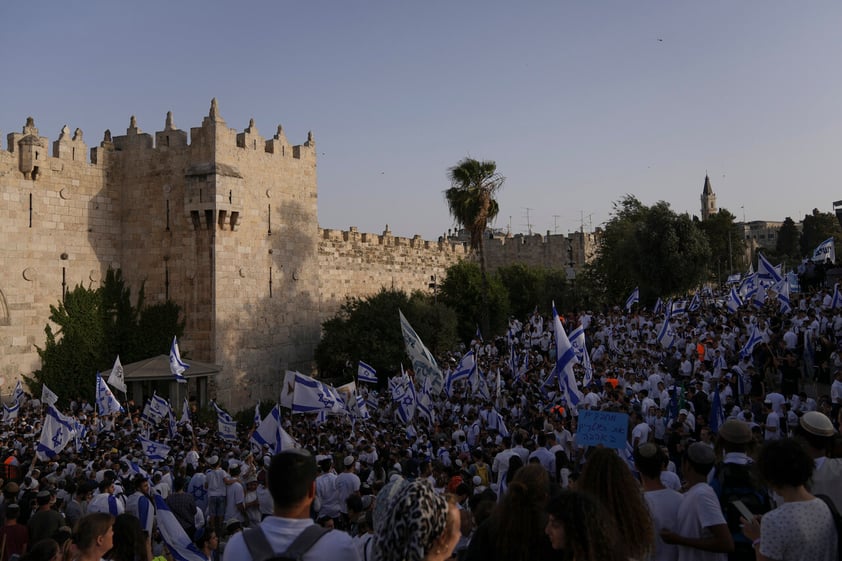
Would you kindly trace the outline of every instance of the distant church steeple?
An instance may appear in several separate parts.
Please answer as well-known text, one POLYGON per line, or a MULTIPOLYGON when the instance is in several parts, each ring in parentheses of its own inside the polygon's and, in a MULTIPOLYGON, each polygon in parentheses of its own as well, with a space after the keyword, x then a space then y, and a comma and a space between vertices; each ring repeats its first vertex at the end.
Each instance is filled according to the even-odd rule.
POLYGON ((716 204, 716 196, 711 186, 709 176, 706 174, 703 190, 701 197, 701 217, 703 221, 707 219, 718 212, 716 204))

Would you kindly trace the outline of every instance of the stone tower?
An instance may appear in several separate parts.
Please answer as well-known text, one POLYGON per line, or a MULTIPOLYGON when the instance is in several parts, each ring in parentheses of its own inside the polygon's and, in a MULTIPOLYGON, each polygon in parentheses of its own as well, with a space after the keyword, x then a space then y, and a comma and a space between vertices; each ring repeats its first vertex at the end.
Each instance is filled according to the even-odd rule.
POLYGON ((701 216, 702 220, 706 220, 711 216, 717 213, 718 211, 716 203, 716 196, 712 189, 709 177, 706 173, 703 190, 701 197, 701 216))

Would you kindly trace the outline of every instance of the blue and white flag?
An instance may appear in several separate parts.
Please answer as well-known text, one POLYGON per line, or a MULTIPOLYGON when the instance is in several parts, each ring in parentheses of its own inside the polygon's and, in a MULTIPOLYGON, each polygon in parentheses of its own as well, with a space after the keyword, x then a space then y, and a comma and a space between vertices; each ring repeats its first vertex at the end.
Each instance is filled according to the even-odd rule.
POLYGON ((779 282, 782 277, 778 269, 770 263, 762 253, 758 253, 758 278, 767 285, 773 284, 779 282))
POLYGON ((416 390, 412 380, 407 377, 404 388, 404 392, 400 399, 397 402, 396 417, 405 425, 409 424, 414 417, 417 404, 416 390))
POLYGON ((742 276, 740 273, 736 273, 729 275, 726 280, 726 286, 738 284, 740 283, 742 276))
POLYGON ((842 307, 842 294, 839 289, 839 283, 834 283, 834 289, 830 307, 830 309, 834 310, 842 307))
POLYGON ((752 327, 752 331, 748 339, 742 349, 740 350, 739 355, 741 358, 745 358, 751 356, 756 346, 761 343, 763 339, 755 323, 752 327))
POLYGON ((58 400, 58 395, 56 394, 45 385, 47 384, 42 384, 42 389, 41 400, 42 404, 52 405, 54 406, 58 400))
POLYGON ((565 332, 555 306, 553 302, 552 306, 553 322, 553 326, 556 350, 556 358, 555 369, 559 382, 559 388, 564 391, 568 402, 573 405, 577 405, 583 396, 577 385, 573 367, 578 361, 572 345, 565 332))
POLYGON ((218 417, 218 433, 220 437, 225 440, 232 441, 238 440, 236 420, 231 419, 229 420, 218 417))
POLYGON ((10 405, 3 404, 3 423, 8 423, 18 418, 19 411, 20 407, 20 403, 14 402, 10 405))
POLYGON ((481 343, 483 343, 483 338, 480 329, 479 325, 477 325, 477 327, 475 335, 475 339, 477 340, 481 343))
POLYGON ((416 394, 416 414, 419 419, 426 420, 429 426, 433 427, 436 421, 432 398, 430 395, 428 384, 426 382, 421 391, 416 394))
POLYGON ((583 387, 589 386, 593 379, 593 370, 587 348, 584 329, 581 324, 569 334, 569 339, 577 358, 584 368, 583 387))
POLYGON ((177 382, 186 384, 187 380, 182 374, 189 368, 189 365, 185 363, 181 359, 176 337, 174 336, 170 351, 169 358, 170 369, 177 382))
POLYGON ((835 248, 835 241, 833 237, 830 237, 818 245, 813 252, 811 260, 815 262, 824 262, 829 259, 831 263, 836 263, 835 248))
POLYGON ((742 305, 742 301, 738 293, 736 288, 732 286, 730 290, 729 297, 726 303, 727 310, 732 313, 736 313, 742 305))
POLYGON ((13 392, 12 396, 12 400, 17 403, 21 403, 25 398, 25 394, 23 389, 22 384, 20 379, 18 379, 13 392))
POLYGON ((44 420, 40 437, 36 449, 36 454, 39 459, 43 461, 47 461, 60 453, 73 439, 75 435, 74 427, 75 423, 73 419, 58 412, 53 406, 49 406, 44 420))
POLYGON ((448 376, 446 383, 446 391, 449 396, 452 395, 453 386, 456 381, 462 379, 467 379, 471 377, 476 368, 476 363, 473 350, 470 350, 462 357, 456 367, 448 376))
POLYGON ((171 439, 175 439, 178 433, 177 430, 177 424, 174 413, 170 407, 168 414, 168 421, 167 425, 168 431, 168 437, 171 439))
POLYGON ((508 430, 506 426, 503 418, 501 414, 494 408, 490 417, 489 422, 489 429, 496 430, 502 437, 506 437, 510 436, 510 432, 508 430))
POLYGON ((261 422, 260 403, 258 401, 255 406, 253 423, 255 428, 259 427, 259 426, 261 422))
POLYGON ((662 299, 659 296, 653 308, 653 315, 657 315, 662 312, 663 304, 662 299))
POLYGON ((154 393, 144 407, 142 414, 142 418, 151 424, 156 425, 161 422, 161 420, 167 417, 170 409, 169 403, 163 398, 154 393))
POLYGON ((738 292, 743 301, 750 297, 759 285, 757 273, 752 273, 746 275, 741 282, 738 289, 738 292))
POLYGON ((300 373, 295 373, 292 412, 315 412, 324 411, 328 413, 339 413, 345 410, 345 404, 344 400, 333 387, 300 373))
POLYGON ((212 399, 211 404, 216 412, 219 419, 224 419, 228 421, 232 420, 230 414, 223 409, 212 399))
POLYGON ((97 412, 99 416, 104 416, 125 411, 99 373, 96 373, 96 402, 97 412))
POLYGON ((376 370, 371 366, 364 362, 360 360, 358 361, 358 365, 357 382, 363 382, 368 383, 377 384, 379 381, 376 374, 376 370))
POLYGON ((668 316, 674 316, 688 313, 687 312, 687 302, 683 300, 681 301, 674 301, 668 311, 668 316))
POLYGON ((371 416, 368 409, 367 402, 363 396, 359 394, 355 394, 356 405, 356 409, 358 413, 358 418, 362 420, 370 420, 371 416))
POLYGON ((775 285, 774 289, 776 293, 776 298, 780 306, 780 312, 784 314, 789 314, 791 310, 790 291, 790 284, 789 279, 785 278, 775 285))
POLYGON ((207 557, 203 553, 191 540, 161 495, 154 495, 158 528, 165 544, 170 551, 175 561, 207 561, 207 557))
POLYGON ((179 419, 179 423, 187 426, 192 433, 193 430, 190 413, 189 404, 186 396, 183 401, 182 412, 181 418, 179 419))
POLYGON ((754 291, 751 296, 751 304, 756 308, 761 309, 765 304, 767 297, 767 290, 765 287, 761 286, 754 291))
POLYGON ((442 391, 444 387, 444 382, 443 375, 435 359, 432 354, 424 345, 420 338, 399 309, 399 317, 407 354, 410 358, 412 362, 412 369, 418 382, 423 384, 428 376, 431 380, 431 390, 432 394, 438 396, 442 391))
POLYGON ((690 302, 687 308, 689 312, 694 312, 700 309, 701 305, 700 298, 698 292, 696 292, 690 302))
POLYGON ((299 447, 298 443, 283 429, 282 423, 280 406, 276 405, 268 415, 262 420, 258 429, 253 432, 251 440, 260 445, 268 445, 273 455, 285 450, 299 447))
POLYGON ((636 287, 629 296, 625 302, 624 307, 627 312, 630 311, 633 305, 639 302, 639 287, 636 287))
POLYGON ((140 436, 136 438, 141 445, 143 453, 149 461, 165 461, 170 453, 170 447, 168 446, 140 436))
POLYGON ((671 317, 670 314, 667 314, 657 336, 657 339, 659 343, 663 348, 668 349, 672 348, 675 343, 676 335, 670 321, 671 317))

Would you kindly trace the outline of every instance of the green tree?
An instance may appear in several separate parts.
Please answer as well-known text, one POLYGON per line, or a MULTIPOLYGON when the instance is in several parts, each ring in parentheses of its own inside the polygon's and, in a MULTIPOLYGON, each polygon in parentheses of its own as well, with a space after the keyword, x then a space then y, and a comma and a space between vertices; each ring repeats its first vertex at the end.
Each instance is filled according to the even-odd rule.
POLYGON ((830 237, 834 237, 837 242, 842 238, 842 228, 834 214, 830 213, 821 212, 817 209, 813 209, 812 213, 805 216, 802 223, 801 247, 801 256, 811 256, 815 248, 823 241, 830 237))
POLYGON ((711 254, 710 263, 711 268, 710 275, 716 276, 718 284, 723 284, 729 274, 743 270, 742 263, 743 259, 742 252, 743 247, 742 238, 737 231, 735 225, 735 216, 726 209, 720 209, 717 213, 710 216, 705 220, 696 223, 706 235, 711 254))
POLYGON ((778 233, 776 244, 776 253, 780 256, 786 256, 792 261, 797 263, 801 257, 800 242, 801 235, 795 223, 791 217, 786 217, 778 233))
POLYGON ((592 277, 600 286, 608 303, 621 303, 636 286, 640 288, 642 305, 653 303, 656 298, 685 293, 702 283, 707 277, 710 249, 706 236, 687 214, 679 215, 672 211, 668 203, 661 201, 648 208, 632 195, 628 195, 614 206, 614 215, 606 225, 594 263, 592 277))
POLYGON ((509 295, 504 285, 496 275, 487 276, 483 281, 480 267, 475 263, 463 261, 448 268, 440 287, 439 301, 455 311, 458 322, 457 332, 460 340, 464 342, 469 341, 474 337, 482 315, 486 315, 488 326, 481 329, 483 336, 487 338, 505 332, 509 313, 509 295))
POLYGON ((183 335, 184 324, 179 320, 180 308, 170 301, 152 306, 144 306, 142 287, 135 307, 131 303, 130 290, 125 284, 120 271, 109 270, 101 286, 96 288, 76 287, 67 293, 63 301, 51 307, 50 322, 58 327, 55 332, 51 324, 45 326, 46 341, 43 348, 36 348, 43 365, 30 376, 23 376, 32 395, 40 395, 41 386, 45 384, 63 400, 78 396, 93 400, 95 373, 110 368, 118 354, 124 364, 167 352, 173 335, 183 335))
POLYGON ((450 214, 458 225, 469 231, 471 248, 478 252, 483 290, 482 297, 483 306, 479 319, 484 331, 489 328, 488 306, 487 292, 489 287, 487 277, 487 265, 484 247, 484 237, 489 221, 493 221, 499 210, 499 206, 494 197, 505 181, 504 177, 498 173, 496 163, 490 160, 480 161, 470 158, 465 158, 447 172, 452 186, 444 192, 450 214))
POLYGON ((452 348, 456 341, 456 317, 454 312, 441 304, 435 305, 430 296, 418 292, 408 295, 402 291, 383 289, 377 293, 365 298, 346 300, 337 315, 322 324, 322 337, 315 351, 315 358, 321 377, 346 380, 355 375, 358 360, 362 360, 375 368, 380 377, 399 372, 401 364, 409 365, 399 321, 398 309, 402 311, 421 339, 434 355, 452 348))

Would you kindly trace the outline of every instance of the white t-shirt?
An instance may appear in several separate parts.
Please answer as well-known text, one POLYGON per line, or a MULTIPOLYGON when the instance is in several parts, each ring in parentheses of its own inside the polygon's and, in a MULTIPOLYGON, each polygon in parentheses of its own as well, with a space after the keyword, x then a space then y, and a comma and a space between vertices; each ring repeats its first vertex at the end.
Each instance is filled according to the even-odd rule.
POLYGON ((678 545, 665 544, 660 537, 660 530, 665 529, 675 531, 678 511, 683 498, 682 494, 670 488, 645 492, 644 497, 651 513, 656 537, 655 550, 650 557, 651 561, 675 561, 678 557, 678 545))
POLYGON ((786 561, 832 561, 837 559, 837 537, 835 525, 829 509, 821 499, 817 498, 809 501, 788 502, 764 515, 761 521, 761 535, 760 552, 768 558, 786 561))
MULTIPOLYGON (((688 490, 683 496, 677 515, 678 535, 693 538, 707 538, 712 536, 710 527, 727 524, 718 499, 713 488, 706 483, 698 483, 688 490)), ((679 561, 727 561, 727 554, 710 552, 686 546, 679 546, 679 561)))
MULTIPOLYGON (((332 530, 319 539, 302 558, 305 561, 318 561, 332 559, 348 561, 359 561, 361 558, 352 538, 347 533, 337 530, 332 530)), ((263 520, 260 525, 274 552, 279 554, 285 552, 299 534, 306 528, 315 523, 310 519, 292 519, 270 516, 263 520)), ((231 537, 224 550, 223 561, 253 561, 242 536, 241 531, 231 537)))

